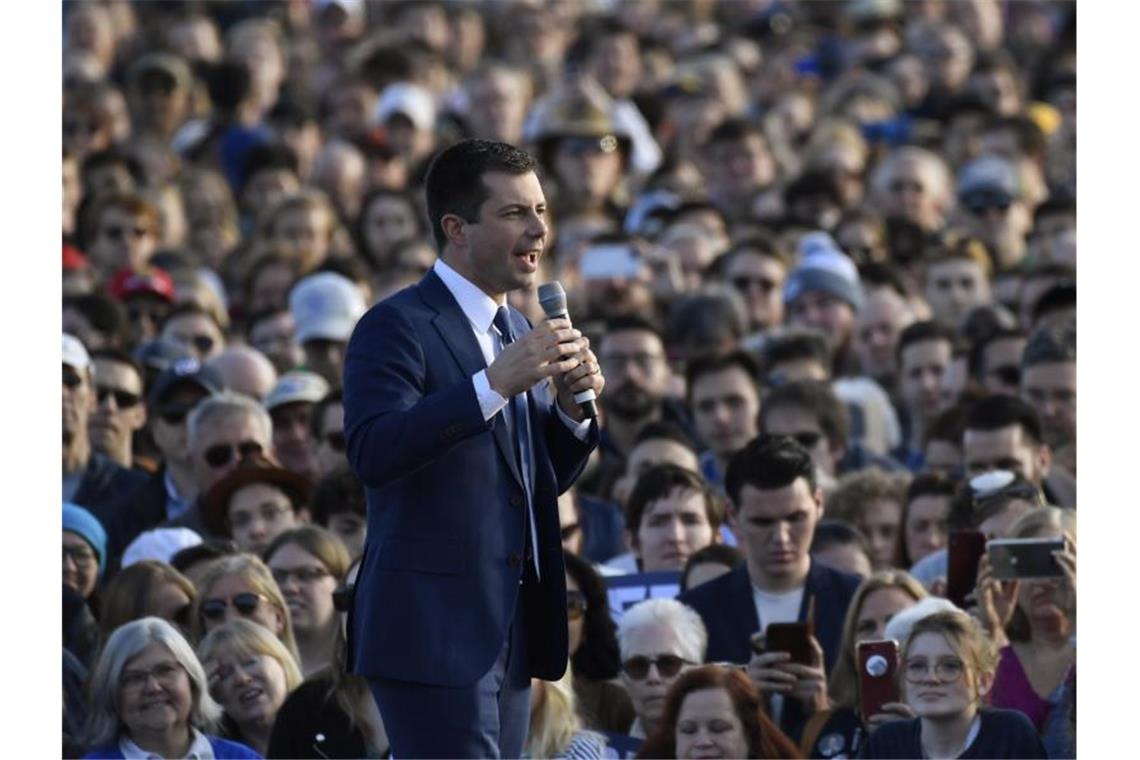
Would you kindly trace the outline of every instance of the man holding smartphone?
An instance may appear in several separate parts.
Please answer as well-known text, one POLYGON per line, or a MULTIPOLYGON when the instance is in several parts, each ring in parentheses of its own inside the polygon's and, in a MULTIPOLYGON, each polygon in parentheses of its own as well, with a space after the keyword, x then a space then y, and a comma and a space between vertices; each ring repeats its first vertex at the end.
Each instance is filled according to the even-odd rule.
POLYGON ((750 677, 771 702, 771 716, 790 737, 798 737, 809 714, 829 706, 825 676, 837 658, 845 612, 861 579, 814 562, 809 551, 815 527, 823 514, 823 498, 810 454, 793 437, 762 434, 730 459, 726 477, 730 524, 747 556, 746 564, 679 597, 699 612, 709 632, 707 662, 726 661, 747 664, 750 677), (760 644, 767 629, 779 643, 780 650, 760 644))

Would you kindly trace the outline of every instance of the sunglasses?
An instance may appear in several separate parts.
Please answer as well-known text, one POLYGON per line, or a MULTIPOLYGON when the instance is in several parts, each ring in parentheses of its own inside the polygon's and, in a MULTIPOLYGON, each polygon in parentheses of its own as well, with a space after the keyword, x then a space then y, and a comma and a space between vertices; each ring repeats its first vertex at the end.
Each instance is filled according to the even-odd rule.
POLYGON ((811 431, 803 431, 789 434, 787 435, 797 441, 800 445, 809 450, 816 446, 823 437, 823 433, 811 431))
POLYGON ((211 467, 215 469, 227 466, 234 460, 235 451, 239 459, 245 460, 263 453, 263 448, 261 444, 255 441, 244 441, 236 445, 232 444, 219 444, 206 449, 203 456, 206 463, 211 467))
POLYGON ((344 613, 348 613, 352 605, 354 586, 346 583, 342 583, 336 587, 332 593, 332 599, 334 608, 337 612, 344 613))
POLYGON ((730 279, 735 288, 741 291, 746 291, 754 286, 766 293, 772 292, 776 288, 776 283, 772 280, 767 278, 759 277, 738 276, 730 279))
POLYGON ((580 620, 588 609, 588 603, 583 593, 579 591, 567 590, 567 614, 568 620, 573 621, 580 620))
POLYGON ((346 443, 345 436, 343 431, 333 431, 324 434, 323 439, 331 449, 339 453, 344 453, 346 449, 346 443))
POLYGON ((635 656, 625 661, 622 665, 624 671, 634 680, 644 680, 648 675, 650 666, 655 664, 661 677, 666 678, 672 678, 678 675, 684 665, 693 663, 677 656, 665 654, 653 659, 643 656, 635 656))
POLYGON ((301 584, 307 584, 316 582, 332 574, 326 569, 319 567, 299 567, 297 568, 276 568, 272 570, 272 575, 279 586, 283 586, 288 582, 290 578, 294 578, 301 584))
POLYGON ((232 605, 242 617, 250 617, 257 611, 263 598, 260 594, 249 592, 242 592, 228 599, 209 599, 203 602, 200 607, 200 613, 205 620, 216 622, 224 619, 228 607, 232 605))
POLYGON ((79 374, 72 370, 65 368, 62 374, 62 381, 63 385, 69 388, 78 388, 82 383, 82 378, 79 374))
POLYGON ((100 404, 104 403, 109 396, 113 396, 117 407, 121 409, 131 408, 137 405, 141 402, 141 396, 123 390, 102 386, 96 386, 95 390, 97 399, 100 404))

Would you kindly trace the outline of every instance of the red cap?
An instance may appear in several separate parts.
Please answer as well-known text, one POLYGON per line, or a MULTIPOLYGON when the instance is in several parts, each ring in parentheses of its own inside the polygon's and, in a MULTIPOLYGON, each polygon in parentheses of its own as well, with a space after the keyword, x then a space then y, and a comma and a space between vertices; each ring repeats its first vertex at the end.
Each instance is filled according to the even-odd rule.
POLYGON ((141 295, 154 295, 172 304, 175 297, 173 281, 169 275, 164 270, 152 267, 144 273, 140 273, 127 269, 122 270, 110 281, 109 288, 111 295, 120 300, 124 300, 141 295))
POLYGON ((90 267, 90 263, 83 253, 76 247, 65 242, 62 246, 62 270, 86 269, 90 267))

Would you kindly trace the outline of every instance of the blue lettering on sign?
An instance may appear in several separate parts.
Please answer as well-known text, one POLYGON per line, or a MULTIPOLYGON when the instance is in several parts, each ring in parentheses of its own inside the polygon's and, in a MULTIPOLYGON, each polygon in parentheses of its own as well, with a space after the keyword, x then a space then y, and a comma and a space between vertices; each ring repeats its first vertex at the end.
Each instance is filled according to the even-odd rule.
POLYGON ((608 590, 608 598, 611 614, 616 625, 619 622, 625 610, 640 602, 650 598, 675 598, 680 592, 680 583, 681 573, 677 571, 655 571, 651 572, 604 577, 608 590))

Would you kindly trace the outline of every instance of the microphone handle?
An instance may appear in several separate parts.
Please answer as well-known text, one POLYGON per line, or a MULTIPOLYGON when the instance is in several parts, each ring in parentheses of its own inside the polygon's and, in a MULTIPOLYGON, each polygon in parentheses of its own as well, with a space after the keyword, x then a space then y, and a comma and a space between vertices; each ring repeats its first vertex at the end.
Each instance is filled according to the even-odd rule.
MULTIPOLYGON (((597 417, 598 413, 596 402, 596 395, 592 388, 587 390, 574 394, 574 399, 587 419, 593 419, 597 417)), ((568 311, 563 310, 559 313, 553 314, 547 314, 547 319, 569 318, 568 311)))

